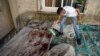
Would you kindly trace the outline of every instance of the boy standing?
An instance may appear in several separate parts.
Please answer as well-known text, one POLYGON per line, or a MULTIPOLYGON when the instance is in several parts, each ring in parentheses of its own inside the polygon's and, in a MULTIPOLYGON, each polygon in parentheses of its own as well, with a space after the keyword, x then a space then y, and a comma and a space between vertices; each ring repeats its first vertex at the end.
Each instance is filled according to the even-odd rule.
POLYGON ((81 43, 80 35, 78 30, 77 27, 77 17, 79 13, 76 9, 71 6, 67 6, 63 7, 59 7, 57 10, 57 14, 61 16, 62 17, 64 17, 62 19, 58 19, 57 23, 58 22, 59 23, 60 21, 60 33, 63 34, 63 31, 64 25, 66 21, 67 17, 71 17, 72 19, 74 29, 77 39, 76 39, 78 44, 80 45, 81 43))

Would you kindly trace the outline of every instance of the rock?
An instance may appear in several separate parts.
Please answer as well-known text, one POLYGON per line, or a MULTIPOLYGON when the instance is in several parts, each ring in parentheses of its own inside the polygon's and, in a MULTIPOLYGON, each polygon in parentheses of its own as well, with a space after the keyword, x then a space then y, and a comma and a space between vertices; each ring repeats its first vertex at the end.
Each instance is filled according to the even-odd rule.
POLYGON ((52 49, 48 52, 50 56, 75 56, 75 51, 73 47, 74 46, 72 46, 68 44, 63 43, 58 45, 57 45, 52 48, 50 48, 52 49))

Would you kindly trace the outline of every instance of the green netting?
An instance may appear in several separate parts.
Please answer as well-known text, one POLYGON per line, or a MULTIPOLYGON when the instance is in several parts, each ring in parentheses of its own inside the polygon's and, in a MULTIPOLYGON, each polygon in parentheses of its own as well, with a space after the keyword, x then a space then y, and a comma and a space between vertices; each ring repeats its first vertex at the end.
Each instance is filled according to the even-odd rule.
MULTIPOLYGON (((99 56, 100 54, 100 47, 99 49, 100 45, 98 44, 100 44, 99 40, 100 42, 100 26, 86 25, 80 25, 80 29, 82 34, 81 39, 82 37, 82 44, 84 44, 83 47, 84 45, 84 50, 81 50, 83 49, 79 46, 75 46, 77 47, 75 48, 79 50, 75 52, 78 52, 76 53, 86 54, 86 52, 88 56, 99 56), (82 53, 82 51, 83 51, 83 52, 82 53)), ((77 45, 77 44, 76 43, 76 45, 77 45)))
MULTIPOLYGON (((96 25, 79 25, 79 29, 81 37, 81 43, 83 44, 79 45, 76 43, 74 44, 76 44, 75 48, 76 52, 76 54, 80 54, 87 56, 99 56, 100 54, 100 26, 96 25)), ((62 43, 61 38, 62 40, 62 36, 56 37, 57 36, 53 36, 51 43, 52 44, 58 44, 62 43)), ((66 39, 65 43, 69 44, 70 41, 67 39, 66 39)), ((53 31, 52 29, 51 31, 53 31)), ((77 55, 77 56, 78 56, 79 55, 77 55)))

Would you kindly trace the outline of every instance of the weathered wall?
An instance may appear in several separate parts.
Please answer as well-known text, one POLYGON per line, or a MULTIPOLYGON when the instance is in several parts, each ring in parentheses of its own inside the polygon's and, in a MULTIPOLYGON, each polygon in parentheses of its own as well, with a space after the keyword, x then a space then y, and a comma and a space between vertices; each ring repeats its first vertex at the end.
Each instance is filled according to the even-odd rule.
POLYGON ((8 4, 7 0, 0 0, 0 40, 13 29, 14 26, 13 25, 12 17, 11 16, 8 4))
POLYGON ((87 0, 86 8, 85 13, 89 16, 87 17, 92 17, 90 18, 95 17, 96 18, 100 18, 100 0, 87 0))
POLYGON ((11 12, 12 14, 15 27, 17 28, 16 18, 19 16, 21 15, 19 14, 22 14, 26 12, 31 11, 32 12, 37 11, 37 2, 39 1, 35 0, 8 0, 10 5, 11 12))
MULTIPOLYGON (((30 21, 28 20, 32 18, 37 19, 48 19, 46 20, 53 19, 57 19, 56 14, 48 13, 41 12, 38 10, 40 7, 40 3, 37 3, 41 1, 39 0, 9 0, 10 7, 13 18, 14 24, 16 28, 16 29, 21 28, 25 25, 26 25, 27 21, 30 21)), ((98 15, 100 14, 100 11, 99 13, 100 9, 100 7, 99 9, 100 5, 99 4, 100 0, 94 0, 96 1, 92 0, 87 0, 87 3, 85 13, 90 19, 91 16, 91 18, 95 17, 100 18, 98 15)), ((83 20, 80 21, 85 22, 83 20)))
POLYGON ((43 20, 53 21, 57 19, 57 15, 55 14, 50 14, 38 12, 26 12, 20 15, 16 18, 17 20, 16 19, 17 26, 17 30, 19 30, 25 26, 27 25, 27 22, 28 24, 30 20, 38 19, 43 20))
POLYGON ((46 19, 51 18, 52 20, 55 15, 50 13, 49 14, 45 13, 43 13, 39 12, 38 8, 39 10, 39 6, 37 6, 41 4, 37 3, 41 1, 39 0, 9 0, 10 7, 13 18, 14 24, 16 28, 16 29, 21 28, 23 27, 23 23, 25 26, 27 20, 28 22, 28 19, 32 19, 33 18, 37 19, 41 18, 42 19, 46 19))
POLYGON ((16 23, 15 19, 17 16, 18 15, 18 11, 17 0, 8 0, 11 12, 14 24, 14 25, 16 29, 16 23))
POLYGON ((82 23, 96 25, 100 25, 100 3, 99 5, 100 1, 100 0, 87 0, 85 11, 85 15, 84 19, 81 20, 82 23))
POLYGON ((21 14, 28 11, 33 11, 31 12, 36 11, 37 11, 38 4, 37 6, 37 4, 38 0, 17 0, 18 7, 18 11, 20 15, 21 14))

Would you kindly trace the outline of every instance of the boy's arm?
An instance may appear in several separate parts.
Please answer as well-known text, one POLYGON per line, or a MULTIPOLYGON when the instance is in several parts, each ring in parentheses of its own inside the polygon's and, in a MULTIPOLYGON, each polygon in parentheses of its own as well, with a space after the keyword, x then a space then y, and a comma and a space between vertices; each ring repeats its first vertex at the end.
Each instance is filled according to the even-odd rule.
POLYGON ((61 16, 59 16, 56 22, 58 24, 59 24, 61 20, 61 16))
POLYGON ((54 24, 59 24, 61 20, 61 19, 60 15, 56 21, 54 21, 54 24))
POLYGON ((52 26, 53 27, 57 24, 59 24, 61 20, 61 19, 60 15, 59 18, 55 21, 54 22, 52 26))
POLYGON ((80 20, 81 19, 80 10, 78 9, 76 9, 76 11, 78 14, 78 19, 80 20))

